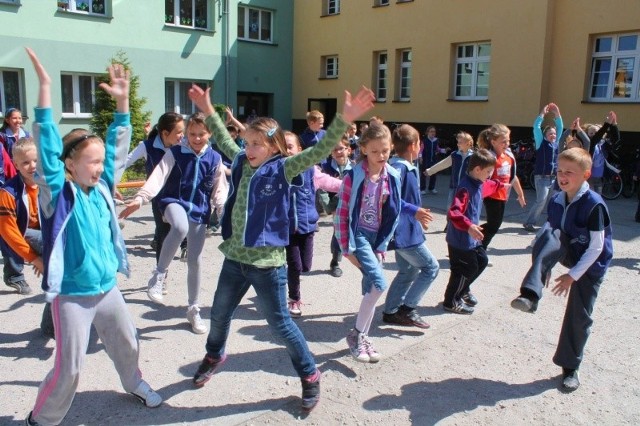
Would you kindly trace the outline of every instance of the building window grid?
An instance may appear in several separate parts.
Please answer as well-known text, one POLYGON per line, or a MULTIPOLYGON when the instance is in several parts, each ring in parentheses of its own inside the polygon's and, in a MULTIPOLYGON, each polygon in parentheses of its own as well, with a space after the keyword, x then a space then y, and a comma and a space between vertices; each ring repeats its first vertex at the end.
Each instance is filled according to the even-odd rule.
POLYGON ((323 59, 323 77, 329 79, 334 78, 338 78, 339 74, 339 60, 338 56, 324 56, 323 59))
POLYGON ((18 70, 0 69, 0 113, 10 108, 17 108, 24 112, 23 101, 23 92, 24 94, 23 85, 22 72, 18 70))
POLYGON ((387 72, 388 56, 387 52, 378 52, 376 56, 376 75, 375 79, 376 97, 376 101, 381 102, 386 101, 387 95, 387 72))
POLYGON ((635 33, 631 34, 621 34, 599 37, 595 39, 592 57, 590 83, 589 100, 596 101, 634 102, 640 101, 640 80, 638 76, 640 72, 640 47, 639 42, 640 34, 635 33))
POLYGON ((171 111, 186 117, 198 111, 194 104, 191 101, 188 96, 188 90, 191 88, 192 84, 196 84, 204 90, 207 90, 208 84, 204 82, 198 82, 183 80, 177 80, 167 79, 165 82, 165 111, 171 111))
POLYGON ((62 116, 68 118, 68 117, 81 118, 91 118, 92 112, 95 101, 95 92, 97 89, 96 75, 74 74, 63 73, 61 79, 62 116))
POLYGON ((198 29, 209 29, 209 19, 210 13, 209 6, 210 0, 165 0, 165 24, 198 29))
POLYGON ((71 12, 91 14, 96 15, 105 16, 106 14, 107 5, 106 4, 107 0, 58 0, 57 3, 58 9, 71 12))
POLYGON ((488 95, 490 71, 490 63, 491 43, 474 43, 472 44, 465 44, 456 46, 456 58, 454 86, 454 98, 459 99, 485 100, 488 99, 488 95))
POLYGON ((262 9, 252 8, 244 6, 239 6, 238 11, 238 38, 244 40, 258 42, 273 43, 273 15, 272 11, 262 9))
POLYGON ((404 101, 409 101, 411 98, 411 83, 412 61, 412 52, 410 49, 400 50, 399 55, 400 60, 399 63, 400 70, 399 75, 399 100, 404 101))

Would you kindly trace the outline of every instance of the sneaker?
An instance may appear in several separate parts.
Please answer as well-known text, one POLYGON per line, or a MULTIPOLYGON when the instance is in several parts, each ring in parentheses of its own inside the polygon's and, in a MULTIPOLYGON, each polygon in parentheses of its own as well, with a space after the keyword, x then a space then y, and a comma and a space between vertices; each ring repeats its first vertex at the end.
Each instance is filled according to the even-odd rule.
POLYGON ((451 304, 450 306, 443 302, 443 306, 444 310, 450 312, 460 314, 469 315, 473 313, 474 312, 474 308, 467 305, 464 302, 460 301, 455 301, 452 306, 451 304))
POLYGON ((192 328, 192 331, 196 334, 203 334, 209 331, 206 326, 199 313, 200 309, 197 305, 193 305, 188 308, 187 313, 187 318, 192 328))
POLYGON ((168 278, 168 268, 165 272, 165 276, 162 285, 162 293, 163 295, 167 295, 168 293, 168 288, 167 284, 168 278))
POLYGON ((425 195, 429 192, 425 189, 421 190, 421 195, 425 195))
POLYGON ((188 247, 187 249, 186 247, 181 249, 180 257, 180 261, 183 262, 187 262, 188 251, 188 247))
POLYGON ((306 412, 310 412, 318 403, 320 399, 320 387, 321 373, 318 369, 314 374, 305 378, 301 379, 302 387, 302 409, 306 412))
POLYGON ((203 359, 194 376, 193 381, 196 387, 200 387, 204 385, 212 376, 216 371, 226 360, 226 354, 223 354, 221 358, 215 359, 207 355, 203 359))
POLYGON ((431 192, 429 193, 433 194, 437 194, 438 192, 435 188, 429 191, 431 192))
POLYGON ((471 307, 475 307, 478 303, 477 299, 474 295, 469 292, 470 293, 463 294, 461 298, 463 302, 467 305, 471 307))
POLYGON ((536 230, 533 224, 523 224, 524 229, 529 232, 536 232, 536 230))
POLYGON ((13 288, 17 291, 18 294, 27 295, 32 293, 32 290, 25 280, 24 279, 19 281, 13 282, 7 282, 6 285, 13 288))
POLYGON ((364 342, 364 334, 359 332, 355 328, 348 333, 346 338, 349 349, 352 356, 359 362, 368 363, 370 360, 369 354, 367 353, 366 348, 364 342))
POLYGON ((299 317, 302 315, 301 308, 301 301, 297 301, 292 299, 288 299, 288 306, 289 312, 292 317, 299 317))
POLYGON ((150 243, 151 250, 156 251, 157 249, 157 241, 154 237, 150 243))
POLYGON ((161 273, 156 270, 155 269, 148 283, 148 287, 147 294, 150 300, 157 303, 163 303, 163 283, 165 279, 166 273, 161 273))
POLYGON ((407 308, 402 310, 403 306, 393 314, 383 313, 383 322, 390 324, 405 326, 414 326, 420 328, 426 329, 430 328, 430 325, 422 319, 415 309, 407 308))
POLYGON ((32 420, 32 411, 30 411, 25 421, 25 425, 30 426, 37 426, 40 424, 32 420))
POLYGON ((538 302, 530 299, 523 296, 516 297, 511 303, 511 307, 520 311, 530 313, 535 313, 537 309, 538 302))
POLYGON ((157 407, 163 402, 161 396, 154 391, 149 385, 146 381, 142 380, 136 389, 131 393, 139 399, 143 403, 148 407, 153 408, 157 407))
POLYGON ((337 263, 333 264, 334 263, 330 264, 330 273, 332 276, 337 278, 342 276, 343 275, 343 271, 342 270, 337 263))
POLYGON ((577 369, 571 369, 563 368, 563 377, 562 386, 563 390, 571 392, 576 390, 580 385, 580 383, 577 369))
POLYGON ((363 335, 363 344, 366 352, 369 357, 369 362, 371 363, 375 363, 379 362, 381 357, 380 355, 375 349, 368 335, 364 334, 363 335))
POLYGON ((487 266, 488 267, 492 267, 495 265, 490 261, 488 261, 487 266))

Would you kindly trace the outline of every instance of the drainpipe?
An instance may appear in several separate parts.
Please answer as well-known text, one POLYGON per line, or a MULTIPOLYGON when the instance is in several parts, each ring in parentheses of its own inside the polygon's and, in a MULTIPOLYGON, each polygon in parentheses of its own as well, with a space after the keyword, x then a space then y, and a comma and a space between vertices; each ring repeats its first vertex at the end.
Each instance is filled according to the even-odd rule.
POLYGON ((225 60, 224 58, 225 74, 225 105, 230 105, 230 86, 231 82, 230 69, 230 42, 229 7, 229 0, 221 0, 222 13, 224 18, 225 31, 224 48, 225 60))

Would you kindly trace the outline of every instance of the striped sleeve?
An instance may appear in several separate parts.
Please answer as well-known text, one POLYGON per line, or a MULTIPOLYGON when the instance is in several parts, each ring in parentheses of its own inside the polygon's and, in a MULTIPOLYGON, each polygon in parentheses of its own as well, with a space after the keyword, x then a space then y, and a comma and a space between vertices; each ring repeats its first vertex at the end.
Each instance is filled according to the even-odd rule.
POLYGON ((349 222, 350 218, 349 211, 349 201, 351 196, 352 184, 351 175, 348 174, 344 176, 340 190, 337 195, 338 199, 338 205, 334 217, 334 230, 335 236, 343 255, 349 255, 349 222))

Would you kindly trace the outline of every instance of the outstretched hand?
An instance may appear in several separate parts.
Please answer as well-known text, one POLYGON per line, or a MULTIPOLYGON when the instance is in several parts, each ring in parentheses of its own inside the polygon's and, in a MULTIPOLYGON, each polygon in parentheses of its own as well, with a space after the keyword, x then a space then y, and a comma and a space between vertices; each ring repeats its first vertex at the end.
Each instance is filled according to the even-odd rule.
POLYGON ((344 120, 350 123, 354 121, 370 110, 374 108, 374 103, 375 97, 373 92, 368 88, 364 86, 353 97, 349 91, 345 91, 345 100, 342 113, 344 120))
POLYGON ((129 111, 128 105, 130 82, 130 72, 121 64, 116 63, 109 66, 108 70, 110 78, 110 84, 104 83, 100 83, 99 87, 116 100, 116 108, 118 112, 125 113, 129 111))
POLYGON ((39 60, 36 54, 31 48, 25 47, 25 49, 32 63, 39 80, 39 84, 38 107, 43 108, 51 108, 51 96, 50 92, 51 80, 46 70, 39 60))
POLYGON ((190 99, 196 106, 201 112, 208 116, 215 113, 210 97, 210 87, 204 90, 200 87, 192 83, 192 87, 188 90, 188 95, 190 99))
POLYGON ((120 219, 124 219, 126 218, 136 211, 141 207, 141 202, 139 199, 135 199, 126 204, 124 210, 121 211, 118 217, 120 219))
POLYGON ((423 228, 423 229, 427 230, 428 229, 428 225, 433 219, 430 209, 423 208, 419 208, 416 213, 415 216, 416 220, 420 223, 423 228))

